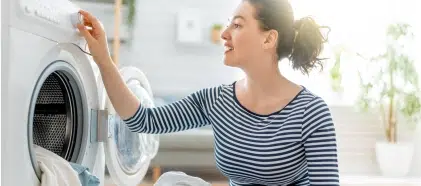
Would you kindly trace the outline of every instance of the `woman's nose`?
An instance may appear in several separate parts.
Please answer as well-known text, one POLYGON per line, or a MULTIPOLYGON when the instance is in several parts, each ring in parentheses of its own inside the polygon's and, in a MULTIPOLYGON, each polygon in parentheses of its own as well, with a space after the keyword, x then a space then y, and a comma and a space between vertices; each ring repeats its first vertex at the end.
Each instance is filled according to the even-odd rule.
POLYGON ((230 39, 230 35, 228 27, 227 29, 226 27, 222 33, 221 32, 221 37, 223 40, 227 40, 230 39))

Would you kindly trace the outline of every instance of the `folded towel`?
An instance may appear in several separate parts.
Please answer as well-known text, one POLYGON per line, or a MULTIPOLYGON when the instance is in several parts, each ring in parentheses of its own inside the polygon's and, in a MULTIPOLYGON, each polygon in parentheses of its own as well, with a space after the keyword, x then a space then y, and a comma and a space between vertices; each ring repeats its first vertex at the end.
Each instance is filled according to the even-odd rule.
POLYGON ((170 171, 171 172, 167 172, 160 176, 154 186, 211 186, 211 184, 207 182, 200 178, 196 177, 190 176, 182 172, 170 171))
POLYGON ((41 177, 41 186, 81 186, 79 179, 78 174, 70 165, 66 160, 54 153, 39 146, 34 145, 34 150, 36 154, 38 164, 42 174, 41 177))
POLYGON ((81 182, 82 186, 98 186, 100 183, 99 179, 95 176, 90 173, 88 168, 74 163, 70 162, 70 164, 74 170, 78 173, 80 182, 81 182))

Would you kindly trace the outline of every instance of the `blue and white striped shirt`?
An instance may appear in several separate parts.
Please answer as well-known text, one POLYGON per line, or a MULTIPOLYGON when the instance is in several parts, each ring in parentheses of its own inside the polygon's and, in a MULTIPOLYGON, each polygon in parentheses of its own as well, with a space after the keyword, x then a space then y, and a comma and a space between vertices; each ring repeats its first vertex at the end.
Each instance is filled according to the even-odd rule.
POLYGON ((339 185, 339 180, 336 137, 333 121, 328 107, 324 100, 304 88, 294 99, 281 110, 268 115, 260 115, 252 112, 243 107, 235 97, 235 83, 230 85, 224 85, 200 90, 176 102, 158 108, 147 108, 140 106, 137 112, 130 118, 125 121, 132 132, 160 134, 181 131, 211 125, 213 129, 215 138, 215 156, 218 169, 230 179, 230 185, 319 185, 327 186, 339 185))

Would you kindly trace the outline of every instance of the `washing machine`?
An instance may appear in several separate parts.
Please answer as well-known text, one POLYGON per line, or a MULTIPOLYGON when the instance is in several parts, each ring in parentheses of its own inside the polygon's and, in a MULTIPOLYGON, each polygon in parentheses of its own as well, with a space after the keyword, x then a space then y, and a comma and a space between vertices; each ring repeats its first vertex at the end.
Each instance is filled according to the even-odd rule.
MULTIPOLYGON (((74 25, 84 19, 78 13, 79 8, 67 0, 15 0, 6 2, 7 10, 7 18, 1 17, 8 23, 2 23, 2 29, 5 33, 2 38, 3 47, 7 47, 6 60, 2 70, 6 72, 2 81, 2 89, 7 97, 2 100, 3 108, 7 113, 3 115, 2 128, 2 185, 19 185, 32 186, 39 185, 41 174, 34 151, 34 143, 55 153, 70 162, 76 163, 89 168, 90 172, 100 178, 101 185, 105 185, 104 174, 106 168, 114 184, 121 185, 135 185, 142 181, 151 160, 156 155, 159 144, 159 138, 155 135, 131 133, 115 112, 106 94, 98 68, 86 50, 86 42, 78 33, 74 25)), ((152 91, 145 75, 138 69, 131 67, 125 67, 120 70, 121 75, 129 86, 147 107, 154 107, 152 91)))

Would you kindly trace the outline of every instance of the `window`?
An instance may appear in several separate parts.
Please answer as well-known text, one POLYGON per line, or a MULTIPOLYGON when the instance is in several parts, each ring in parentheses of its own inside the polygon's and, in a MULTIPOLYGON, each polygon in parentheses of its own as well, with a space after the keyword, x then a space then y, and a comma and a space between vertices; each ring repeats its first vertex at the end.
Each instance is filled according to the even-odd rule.
MULTIPOLYGON (((359 92, 359 82, 357 68, 367 68, 363 60, 355 55, 344 55, 341 59, 342 85, 344 89, 342 96, 332 90, 330 82, 329 71, 334 63, 333 58, 332 47, 339 45, 344 45, 350 50, 370 56, 378 55, 380 51, 384 48, 384 42, 386 27, 391 23, 398 21, 404 21, 410 24, 413 28, 415 34, 420 33, 416 39, 415 44, 419 50, 412 53, 414 60, 421 60, 421 23, 416 20, 421 14, 416 8, 421 6, 421 2, 416 0, 370 0, 368 1, 360 0, 290 0, 294 9, 296 19, 310 15, 314 17, 319 24, 328 26, 332 29, 329 35, 329 42, 325 47, 323 55, 332 59, 326 61, 323 72, 316 71, 312 72, 309 76, 303 75, 298 71, 293 71, 287 60, 280 63, 280 69, 287 77, 295 82, 303 85, 326 100, 330 105, 349 105, 354 104, 359 92)), ((417 68, 421 73, 421 61, 417 64, 417 68)))

